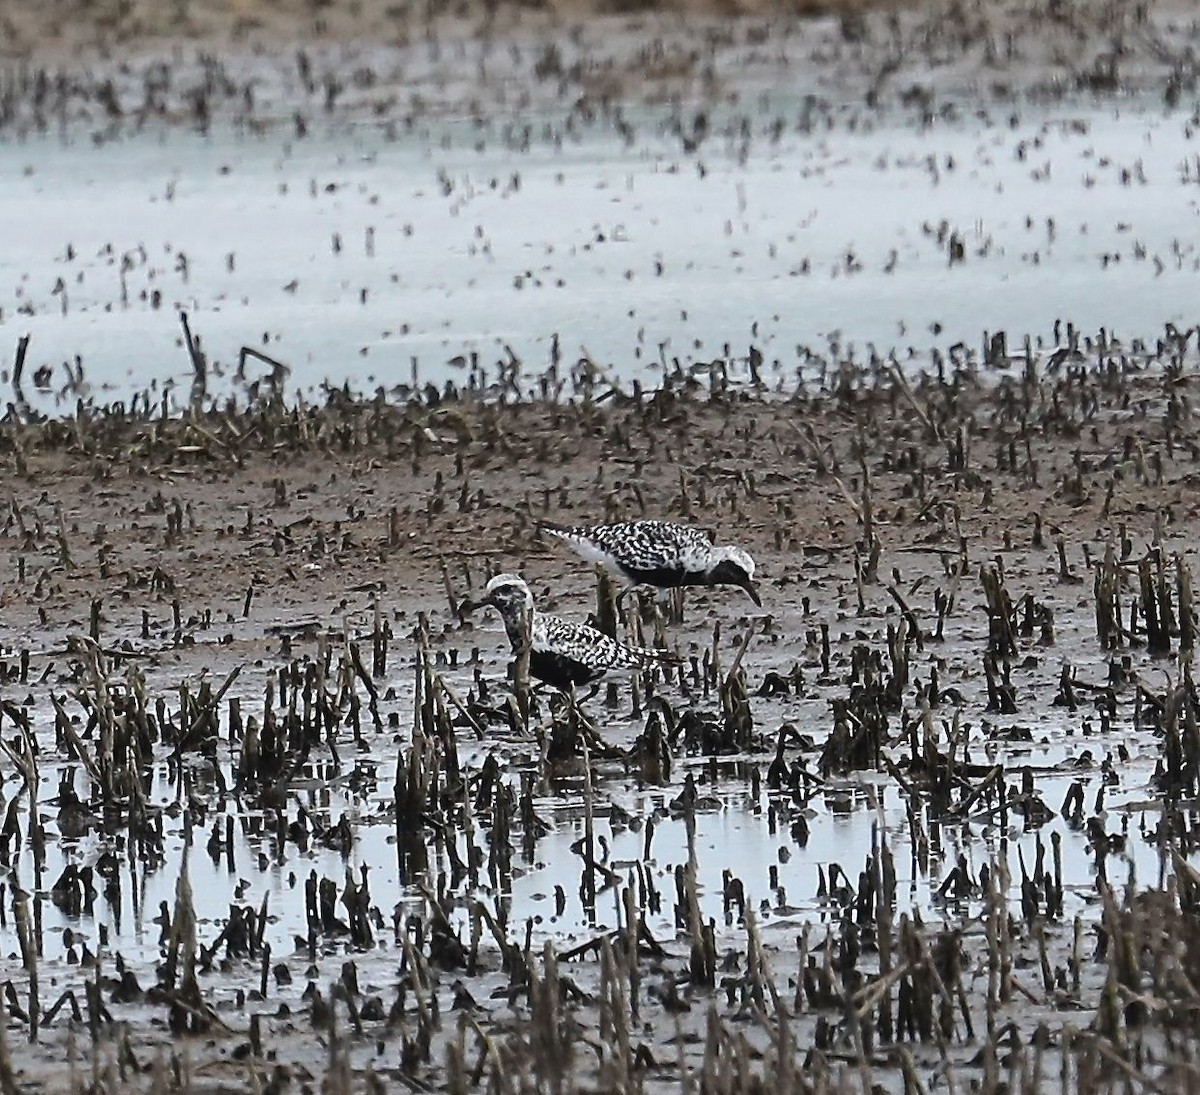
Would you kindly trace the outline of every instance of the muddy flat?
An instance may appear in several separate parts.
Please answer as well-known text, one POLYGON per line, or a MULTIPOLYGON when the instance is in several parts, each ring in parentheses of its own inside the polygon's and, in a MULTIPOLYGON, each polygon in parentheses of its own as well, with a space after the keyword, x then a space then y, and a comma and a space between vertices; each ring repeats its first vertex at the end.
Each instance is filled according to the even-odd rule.
POLYGON ((1082 5, 711 14, 681 24, 670 13, 426 12, 423 36, 379 37, 369 3, 357 12, 259 11, 183 5, 190 38, 131 6, 102 28, 49 8, 24 20, 0 154, 15 166, 2 324, 15 346, 0 440, 7 489, 0 535, 0 1009, 0 1091, 513 1091, 1010 1090, 1192 1090, 1195 1081, 1198 723, 1194 682, 1198 335, 1190 323, 1193 90, 1189 13, 1164 5, 1116 10, 1106 25, 1082 5), (761 607, 735 586, 631 592, 547 533, 546 523, 677 521, 752 554, 761 607), (523 575, 539 609, 658 654, 569 694, 529 681, 494 608, 471 607, 498 572, 523 575))
MULTIPOLYGON (((887 373, 839 396, 817 391, 778 398, 736 389, 632 396, 609 389, 557 406, 460 400, 431 407, 348 402, 292 413, 12 427, 13 492, 5 543, 6 693, 38 749, 40 851, 16 777, 10 780, 10 886, 43 935, 37 964, 42 1004, 124 966, 140 987, 125 1003, 146 1065, 169 1044, 148 1034, 155 973, 168 949, 181 863, 187 862, 208 1038, 187 1045, 194 1066, 243 1054, 248 992, 278 1054, 320 1075, 325 1055, 301 1015, 352 964, 389 1013, 410 961, 405 932, 439 921, 460 941, 421 975, 429 999, 501 989, 511 964, 479 919, 487 909, 536 963, 545 944, 596 959, 595 943, 623 926, 626 891, 657 956, 647 982, 684 997, 661 1014, 704 1014, 716 1000, 690 986, 687 899, 676 893, 676 870, 691 870, 698 913, 722 955, 743 949, 749 916, 789 999, 803 924, 814 948, 854 908, 865 857, 886 846, 896 913, 959 922, 967 955, 983 945, 989 908, 1023 908, 1018 863, 1039 864, 1059 909, 1038 927, 1066 978, 1080 931, 1104 914, 1096 878, 1154 880, 1160 855, 1162 722, 1146 705, 1168 697, 1174 650, 1152 658, 1140 620, 1107 651, 1097 637, 1094 567, 1115 550, 1123 601, 1138 603, 1132 577, 1142 559, 1174 583, 1191 566, 1193 426, 1168 424, 1188 381, 1109 346, 1110 371, 1080 360, 1057 378, 988 373, 913 387, 887 373), (597 577, 538 533, 538 520, 636 519, 646 514, 698 523, 753 552, 760 570, 762 611, 736 590, 688 590, 678 625, 649 597, 628 621, 643 642, 656 634, 684 659, 677 677, 629 692, 627 676, 581 706, 594 731, 588 780, 574 752, 546 759, 566 715, 548 694, 535 698, 528 732, 505 705, 511 656, 496 617, 460 619, 456 607, 496 570, 521 570, 544 608, 581 621, 597 608, 597 577), (396 763, 413 764, 413 704, 432 679, 448 685, 441 705, 457 777, 438 792, 428 883, 412 872, 397 833, 396 763), (105 778, 95 688, 121 711, 144 702, 149 743, 133 863, 83 884, 72 871, 122 862, 131 800, 62 802, 62 788, 105 778), (307 878, 367 887, 369 937, 350 933, 340 904, 327 925, 304 897, 307 878), (245 761, 250 725, 293 723, 278 770, 245 761), (999 659, 982 573, 1003 576, 1016 648, 999 659), (604 853, 599 886, 581 884, 585 815, 604 853), (237 950, 221 937, 232 908, 266 917, 237 950), (466 807, 462 795, 498 760, 497 800, 466 807), (506 872, 495 858, 497 813, 508 801, 514 850, 506 872), (945 806, 932 801, 939 763, 958 767, 945 806), (1045 420, 1027 431, 1010 414, 1029 396, 1045 420), (1001 862, 1012 874, 995 894, 978 886, 1001 862), (729 704, 730 679, 746 697, 745 724, 729 704), (657 760, 647 755, 647 733, 670 745, 657 760), (1098 850, 1094 817, 1115 842, 1098 850), (215 725, 187 736, 202 710, 215 725)), ((403 1022, 393 1014, 357 1065, 444 1083, 440 1057, 404 1064, 403 1022)), ((1003 1014, 1029 1032, 1058 996, 1024 982, 1003 1014)), ((37 1034, 40 1044, 77 1042, 65 1008, 37 1034)), ((672 1049, 667 1062, 637 1072, 646 1083, 681 1068, 672 1049)), ((1076 991, 1074 1008, 1095 1009, 1097 985, 1076 991)), ((438 1038, 466 1037, 444 1020, 438 1038)), ((593 984, 574 1003, 593 1007, 593 984)))

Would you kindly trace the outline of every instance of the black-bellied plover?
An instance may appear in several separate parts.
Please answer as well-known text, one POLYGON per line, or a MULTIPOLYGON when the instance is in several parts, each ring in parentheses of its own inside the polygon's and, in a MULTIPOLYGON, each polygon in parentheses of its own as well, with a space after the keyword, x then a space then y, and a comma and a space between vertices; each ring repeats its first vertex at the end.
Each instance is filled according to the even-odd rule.
POLYGON ((669 651, 629 646, 618 642, 588 626, 574 623, 536 610, 533 596, 526 582, 516 574, 495 575, 487 584, 484 598, 463 604, 466 611, 487 606, 495 608, 501 616, 514 655, 521 651, 523 641, 522 616, 527 616, 530 639, 530 675, 556 688, 567 691, 571 686, 592 683, 609 670, 642 668, 654 663, 669 663, 677 660, 669 651))
POLYGON ((713 544, 705 532, 695 527, 662 521, 648 520, 583 526, 569 526, 543 521, 540 527, 565 542, 584 559, 601 563, 633 587, 643 585, 664 589, 692 586, 732 585, 743 589, 758 607, 761 600, 754 582, 755 564, 750 555, 739 547, 713 544))

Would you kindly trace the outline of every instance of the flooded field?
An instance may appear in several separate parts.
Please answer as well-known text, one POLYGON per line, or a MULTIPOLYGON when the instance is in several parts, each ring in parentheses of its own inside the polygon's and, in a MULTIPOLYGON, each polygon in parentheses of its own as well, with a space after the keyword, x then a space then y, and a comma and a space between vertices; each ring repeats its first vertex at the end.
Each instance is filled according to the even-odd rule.
POLYGON ((0 446, 7 486, 0 536, 0 1091, 676 1091, 1195 1090, 1200 768, 1193 591, 1197 538, 1196 109, 1186 15, 1115 6, 1120 73, 1086 10, 1064 6, 1020 28, 988 9, 680 25, 593 23, 377 43, 176 57, 172 67, 89 54, 68 84, 14 66, 2 101, 0 331, 14 346, 0 446), (544 524, 646 519, 693 523, 753 554, 762 607, 733 587, 629 595, 544 532, 544 524), (663 659, 569 694, 530 684, 495 611, 469 608, 496 572, 523 574, 541 610, 599 626, 663 659))
POLYGON ((489 124, 430 122, 417 135, 389 136, 378 126, 339 127, 317 136, 145 134, 103 144, 46 138, 0 147, 6 186, 0 213, 13 227, 0 271, 10 296, 0 307, 33 337, 31 365, 48 368, 47 393, 62 392, 79 367, 95 398, 106 401, 188 383, 176 311, 185 307, 221 372, 233 373, 241 345, 252 345, 289 366, 292 383, 310 392, 324 381, 347 379, 359 390, 406 388, 493 373, 497 361, 518 361, 537 375, 556 351, 568 360, 590 355, 623 379, 657 385, 665 365, 746 356, 751 345, 789 379, 806 351, 873 347, 928 366, 930 350, 980 343, 984 330, 1028 331, 1049 339, 1056 319, 1140 336, 1193 319, 1199 150, 1187 112, 1163 112, 1158 101, 995 108, 993 117, 922 121, 910 112, 891 111, 849 128, 859 109, 817 113, 794 98, 764 93, 754 114, 713 111, 714 134, 690 155, 681 146, 678 111, 627 111, 627 140, 601 115, 565 131, 559 116, 489 124))
POLYGON ((509 39, 435 37, 406 46, 309 47, 251 59, 239 53, 127 65, 97 57, 83 79, 38 81, 24 68, 10 86, 4 117, 0 316, 13 331, 31 335, 29 396, 37 410, 69 411, 81 389, 94 400, 186 401, 191 371, 176 313, 186 309, 211 361, 211 394, 236 392, 241 347, 251 346, 288 368, 289 392, 334 383, 404 396, 414 385, 495 381, 498 361, 536 377, 551 360, 594 359, 620 379, 658 385, 664 369, 756 354, 789 383, 810 353, 895 352, 906 368, 928 367, 931 354, 1003 329, 1053 344, 1056 321, 1139 338, 1192 323, 1200 127, 1184 66, 1186 35, 1167 10, 1154 24, 1132 20, 1119 78, 1101 79, 1109 54, 1070 19, 1051 20, 1042 36, 981 13, 968 27, 931 13, 849 37, 836 20, 703 24, 690 31, 660 25, 514 32, 509 39), (950 48, 959 39, 980 55, 973 69, 950 48))

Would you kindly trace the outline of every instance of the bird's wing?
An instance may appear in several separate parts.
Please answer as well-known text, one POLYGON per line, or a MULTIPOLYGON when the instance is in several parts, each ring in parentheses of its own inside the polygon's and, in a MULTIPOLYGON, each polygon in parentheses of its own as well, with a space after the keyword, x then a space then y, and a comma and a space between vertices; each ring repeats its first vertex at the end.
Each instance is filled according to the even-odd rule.
POLYGON ((569 527, 544 524, 543 529, 563 541, 580 556, 588 561, 602 564, 607 566, 613 563, 612 553, 598 543, 596 539, 590 534, 591 530, 585 527, 569 527))
POLYGON ((555 616, 540 615, 533 633, 533 648, 541 652, 561 655, 591 667, 608 669, 635 668, 666 656, 666 652, 631 647, 613 640, 593 628, 567 621, 555 616))
POLYGON ((618 559, 624 567, 637 571, 695 569, 698 563, 707 557, 710 547, 709 541, 703 532, 690 526, 654 521, 578 527, 557 533, 583 555, 586 549, 584 545, 618 559))

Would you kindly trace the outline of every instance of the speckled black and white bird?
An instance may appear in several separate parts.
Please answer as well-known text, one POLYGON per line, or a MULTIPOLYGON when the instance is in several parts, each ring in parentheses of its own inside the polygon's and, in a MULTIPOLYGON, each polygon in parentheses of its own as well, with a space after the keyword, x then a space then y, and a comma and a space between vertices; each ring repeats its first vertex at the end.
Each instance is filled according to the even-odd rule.
POLYGON ((644 668, 650 664, 676 661, 668 651, 627 646, 588 626, 574 623, 536 610, 533 596, 526 582, 515 574, 498 574, 487 583, 484 598, 463 605, 466 611, 487 606, 495 608, 501 617, 514 654, 519 653, 523 644, 522 613, 528 616, 530 640, 530 675, 554 687, 565 690, 572 686, 592 683, 609 670, 644 668))
POLYGON ((550 522, 541 522, 542 529, 562 540, 583 558, 602 564, 633 587, 643 585, 664 589, 692 586, 732 585, 743 589, 758 607, 761 600, 754 582, 755 564, 750 555, 739 547, 713 544, 705 532, 695 527, 662 521, 648 520, 583 526, 568 526, 550 522))

